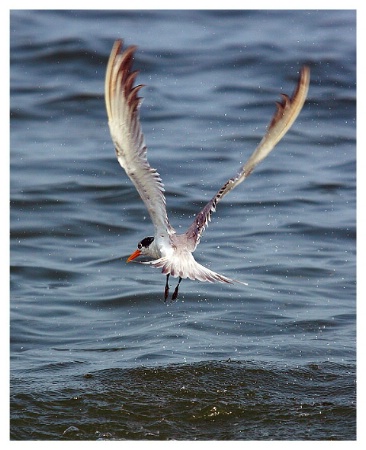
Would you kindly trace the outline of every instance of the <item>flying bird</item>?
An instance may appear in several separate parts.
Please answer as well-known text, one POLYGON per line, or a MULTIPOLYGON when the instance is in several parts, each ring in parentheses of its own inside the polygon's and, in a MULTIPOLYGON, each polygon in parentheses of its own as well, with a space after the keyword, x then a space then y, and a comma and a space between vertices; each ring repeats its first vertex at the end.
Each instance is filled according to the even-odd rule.
POLYGON ((281 94, 281 102, 277 102, 277 108, 262 139, 250 157, 234 176, 229 179, 195 217, 193 222, 184 234, 178 234, 170 223, 167 214, 163 183, 157 170, 151 167, 147 159, 147 149, 140 123, 139 108, 142 100, 138 93, 143 86, 134 84, 139 71, 133 71, 132 67, 136 46, 130 46, 123 50, 123 40, 116 40, 113 46, 107 66, 105 82, 105 100, 110 132, 118 161, 136 188, 150 215, 154 228, 154 235, 143 238, 137 245, 137 249, 128 257, 127 262, 133 261, 140 256, 145 257, 143 263, 160 269, 166 276, 164 295, 165 301, 169 295, 169 276, 178 278, 178 282, 172 295, 172 300, 177 299, 180 282, 185 278, 207 282, 233 283, 237 281, 215 272, 198 263, 194 258, 193 253, 219 202, 232 190, 247 178, 258 164, 269 154, 290 128, 298 116, 306 99, 310 78, 310 69, 306 66, 302 67, 297 85, 292 96, 281 94))

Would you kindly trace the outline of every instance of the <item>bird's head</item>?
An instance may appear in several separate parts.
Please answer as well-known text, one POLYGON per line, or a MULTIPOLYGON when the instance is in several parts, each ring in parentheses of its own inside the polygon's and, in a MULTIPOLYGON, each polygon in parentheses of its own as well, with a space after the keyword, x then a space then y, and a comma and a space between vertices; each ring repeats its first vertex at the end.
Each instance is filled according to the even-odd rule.
POLYGON ((129 262, 133 260, 139 256, 144 256, 153 257, 154 254, 151 245, 154 241, 154 237, 146 237, 139 242, 137 246, 137 249, 131 254, 127 260, 127 262, 129 262))

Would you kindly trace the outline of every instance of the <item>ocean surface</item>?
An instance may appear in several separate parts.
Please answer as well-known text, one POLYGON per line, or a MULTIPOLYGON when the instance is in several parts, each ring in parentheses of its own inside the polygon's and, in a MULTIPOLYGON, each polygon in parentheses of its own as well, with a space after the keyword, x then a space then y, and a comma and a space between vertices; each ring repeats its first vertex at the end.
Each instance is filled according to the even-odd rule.
POLYGON ((31 11, 13 10, 10 15, 10 265, 10 440, 356 440, 356 16, 355 11, 31 11), (165 279, 159 270, 125 261, 141 239, 154 231, 143 204, 117 161, 109 133, 104 102, 104 75, 109 54, 115 39, 138 45, 134 65, 140 72, 138 83, 143 83, 141 117, 151 165, 157 168, 165 184, 168 211, 172 225, 180 232, 189 226, 195 214, 241 166, 263 136, 282 92, 292 94, 303 63, 311 67, 311 83, 308 99, 295 125, 266 160, 258 166, 251 177, 229 194, 218 206, 195 254, 197 261, 226 276, 247 282, 249 286, 202 283, 183 280, 177 301, 163 302, 165 279))

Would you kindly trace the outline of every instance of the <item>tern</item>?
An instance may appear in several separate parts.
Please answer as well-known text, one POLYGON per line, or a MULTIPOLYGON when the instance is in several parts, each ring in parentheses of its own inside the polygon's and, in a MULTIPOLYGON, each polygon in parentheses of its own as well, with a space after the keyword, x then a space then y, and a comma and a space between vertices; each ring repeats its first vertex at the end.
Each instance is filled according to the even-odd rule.
POLYGON ((233 283, 237 281, 215 272, 196 262, 193 253, 219 202, 232 190, 246 179, 258 164, 269 154, 290 128, 298 116, 306 100, 310 79, 310 71, 307 65, 302 67, 297 85, 291 97, 281 93, 281 102, 277 102, 277 107, 264 136, 250 157, 234 176, 229 179, 195 217, 193 222, 184 234, 178 234, 170 223, 167 214, 163 183, 157 170, 151 167, 147 159, 147 150, 140 122, 139 110, 142 99, 138 94, 143 85, 134 85, 139 71, 133 71, 132 68, 136 46, 130 46, 124 49, 122 40, 116 40, 112 48, 106 70, 105 87, 105 100, 110 132, 118 161, 134 185, 147 209, 154 227, 154 236, 145 237, 137 244, 137 248, 126 261, 131 262, 141 255, 146 260, 138 262, 159 268, 166 277, 164 296, 165 300, 169 297, 169 276, 178 278, 178 283, 172 295, 172 300, 177 299, 180 282, 185 278, 207 282, 233 283))

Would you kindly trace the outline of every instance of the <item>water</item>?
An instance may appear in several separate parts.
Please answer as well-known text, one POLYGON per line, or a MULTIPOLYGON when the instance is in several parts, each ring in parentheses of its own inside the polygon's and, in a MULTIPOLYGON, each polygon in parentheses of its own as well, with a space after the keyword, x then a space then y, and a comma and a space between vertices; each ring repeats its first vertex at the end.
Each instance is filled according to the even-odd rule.
POLYGON ((10 435, 13 440, 181 439, 248 440, 324 439, 349 440, 356 439, 355 248, 355 12, 345 11, 218 11, 12 11, 11 16, 11 241, 11 390, 10 435), (194 214, 239 167, 261 139, 281 92, 292 93, 300 66, 306 62, 311 68, 311 85, 308 102, 291 131, 253 175, 220 203, 195 255, 199 261, 220 273, 249 283, 248 287, 182 281, 178 302, 163 303, 164 278, 157 270, 124 261, 139 241, 153 230, 140 199, 116 161, 107 126, 103 95, 105 67, 115 38, 139 45, 135 65, 140 71, 138 82, 145 84, 141 116, 151 164, 158 169, 166 185, 168 210, 173 226, 183 229, 191 223, 194 214))

